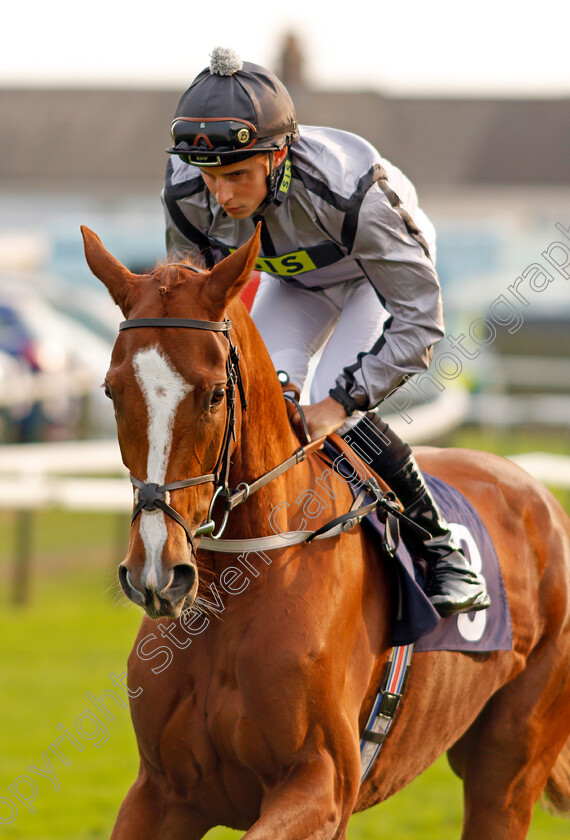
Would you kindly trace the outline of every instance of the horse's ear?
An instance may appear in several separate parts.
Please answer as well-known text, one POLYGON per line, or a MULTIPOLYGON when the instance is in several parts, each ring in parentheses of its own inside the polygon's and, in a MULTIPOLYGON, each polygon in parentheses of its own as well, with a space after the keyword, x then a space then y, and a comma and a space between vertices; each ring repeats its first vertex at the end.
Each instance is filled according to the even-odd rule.
POLYGON ((80 226, 84 242, 85 257, 92 272, 107 288, 112 298, 126 317, 132 308, 137 295, 139 277, 131 272, 106 250, 98 236, 86 226, 80 226))
POLYGON ((251 238, 234 252, 217 264, 211 271, 205 287, 205 291, 211 303, 222 312, 230 301, 237 296, 251 278, 259 252, 261 223, 258 223, 255 231, 251 238))

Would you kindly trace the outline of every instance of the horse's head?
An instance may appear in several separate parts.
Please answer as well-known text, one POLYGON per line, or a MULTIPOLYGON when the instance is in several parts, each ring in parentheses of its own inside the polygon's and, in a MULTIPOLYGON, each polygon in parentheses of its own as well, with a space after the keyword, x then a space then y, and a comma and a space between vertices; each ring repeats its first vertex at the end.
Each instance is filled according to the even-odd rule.
POLYGON ((226 314, 228 305, 249 280, 259 248, 259 234, 208 272, 183 264, 166 264, 145 275, 135 275, 107 252, 96 234, 83 227, 86 259, 93 273, 102 281, 126 317, 113 350, 110 368, 105 379, 105 392, 113 402, 122 457, 131 474, 135 492, 133 525, 127 556, 118 569, 122 589, 132 601, 142 606, 150 617, 176 616, 196 598, 198 581, 195 552, 196 538, 213 527, 208 515, 216 487, 223 487, 234 440, 232 433, 233 420, 239 424, 240 400, 239 362, 235 361, 226 314))

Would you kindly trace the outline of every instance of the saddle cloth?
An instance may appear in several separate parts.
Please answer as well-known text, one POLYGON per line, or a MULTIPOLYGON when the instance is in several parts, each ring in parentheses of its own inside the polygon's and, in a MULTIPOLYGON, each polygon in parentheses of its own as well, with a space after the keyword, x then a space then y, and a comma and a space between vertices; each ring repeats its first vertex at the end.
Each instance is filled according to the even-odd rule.
MULTIPOLYGON (((496 551, 485 525, 469 501, 458 491, 438 478, 424 473, 426 483, 472 566, 484 576, 492 605, 486 610, 441 618, 423 592, 424 580, 420 566, 413 562, 402 538, 394 560, 398 565, 400 592, 400 603, 393 638, 394 646, 414 643, 414 651, 448 650, 470 652, 486 652, 512 649, 512 628, 510 611, 496 551)), ((384 524, 372 512, 364 521, 365 526, 375 531, 380 539, 384 531, 384 524)))

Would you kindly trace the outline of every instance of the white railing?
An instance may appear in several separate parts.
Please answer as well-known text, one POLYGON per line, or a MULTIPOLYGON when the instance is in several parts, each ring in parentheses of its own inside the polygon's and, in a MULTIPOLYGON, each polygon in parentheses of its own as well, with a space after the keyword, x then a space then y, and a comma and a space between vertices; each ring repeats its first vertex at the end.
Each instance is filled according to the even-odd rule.
POLYGON ((96 386, 93 374, 84 369, 75 369, 56 373, 33 373, 29 371, 23 372, 16 377, 12 377, 0 380, 0 407, 18 407, 46 401, 81 397, 91 393, 96 386))
POLYGON ((122 463, 118 443, 113 440, 96 441, 28 444, 0 446, 0 508, 16 510, 30 510, 54 507, 72 510, 120 512, 129 510, 132 506, 132 490, 126 470, 122 463))
MULTIPOLYGON (((122 463, 119 447, 115 439, 96 441, 0 445, 0 509, 15 510, 30 510, 56 507, 70 510, 128 512, 132 506, 132 489, 126 469, 122 463)), ((538 452, 510 456, 511 459, 540 481, 548 485, 570 489, 570 456, 538 452)))
POLYGON ((516 463, 541 482, 549 486, 566 489, 570 489, 570 456, 550 453, 537 452, 509 456, 512 461, 516 463))

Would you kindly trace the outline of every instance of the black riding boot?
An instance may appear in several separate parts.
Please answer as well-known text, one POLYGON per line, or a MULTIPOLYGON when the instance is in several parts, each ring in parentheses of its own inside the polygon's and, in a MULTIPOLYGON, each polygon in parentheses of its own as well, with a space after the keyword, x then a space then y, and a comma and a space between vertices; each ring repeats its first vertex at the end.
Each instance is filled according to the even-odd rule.
POLYGON ((417 559, 424 560, 428 566, 426 593, 435 609, 443 616, 488 608, 490 601, 483 578, 472 570, 460 547, 456 544, 449 528, 435 502, 416 463, 408 444, 403 441, 376 415, 369 413, 343 437, 365 461, 374 470, 386 481, 402 503, 405 515, 426 530, 432 536, 424 539, 413 529, 406 525, 405 520, 400 520, 401 531, 410 553, 417 559))
POLYGON ((405 520, 399 521, 406 545, 412 554, 426 561, 428 570, 426 594, 439 615, 446 616, 460 612, 485 609, 491 604, 483 578, 473 571, 462 550, 456 543, 447 523, 438 508, 411 453, 408 460, 398 472, 390 477, 389 483, 404 507, 404 512, 407 517, 430 533, 431 538, 422 539, 414 530, 406 526, 405 520))

